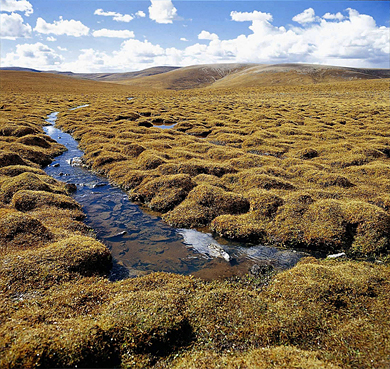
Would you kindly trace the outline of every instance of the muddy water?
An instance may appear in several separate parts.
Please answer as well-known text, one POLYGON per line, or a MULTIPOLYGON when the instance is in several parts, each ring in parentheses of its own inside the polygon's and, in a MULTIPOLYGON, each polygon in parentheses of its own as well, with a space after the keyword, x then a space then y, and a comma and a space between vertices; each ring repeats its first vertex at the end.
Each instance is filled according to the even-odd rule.
MULTIPOLYGON (((114 261, 114 266, 111 278, 116 279, 137 276, 156 271, 190 274, 207 279, 221 278, 248 273, 250 269, 259 270, 258 266, 271 264, 275 268, 283 269, 293 267, 304 254, 290 250, 284 250, 259 245, 248 247, 243 244, 230 242, 220 238, 213 238, 211 234, 185 229, 176 229, 169 226, 158 217, 130 202, 126 193, 113 185, 105 178, 87 169, 77 165, 78 160, 84 153, 78 149, 78 143, 69 135, 54 127, 58 113, 51 113, 47 119, 48 126, 44 127, 45 133, 69 149, 45 169, 46 173, 59 180, 77 185, 77 190, 73 198, 82 205, 87 217, 85 221, 95 232, 98 239, 110 248, 114 261)), ((81 106, 74 109, 85 107, 81 106)))

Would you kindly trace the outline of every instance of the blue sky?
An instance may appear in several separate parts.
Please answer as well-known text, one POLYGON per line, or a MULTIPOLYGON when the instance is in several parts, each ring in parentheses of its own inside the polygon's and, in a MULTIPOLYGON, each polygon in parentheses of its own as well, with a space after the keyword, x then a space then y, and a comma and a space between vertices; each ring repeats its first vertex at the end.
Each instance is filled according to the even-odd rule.
POLYGON ((183 66, 197 64, 220 63, 260 63, 267 64, 295 62, 361 67, 390 68, 390 1, 197 1, 153 0, 149 1, 43 0, 1 0, 1 66, 16 66, 47 70, 69 70, 75 72, 120 72, 138 70, 159 65, 183 66))

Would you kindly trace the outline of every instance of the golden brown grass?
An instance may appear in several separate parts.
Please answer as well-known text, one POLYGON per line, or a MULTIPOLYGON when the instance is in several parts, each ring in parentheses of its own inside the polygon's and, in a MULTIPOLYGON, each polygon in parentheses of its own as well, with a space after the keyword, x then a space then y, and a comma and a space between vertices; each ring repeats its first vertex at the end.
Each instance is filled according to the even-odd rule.
POLYGON ((107 248, 91 237, 82 222, 83 215, 64 185, 45 175, 39 168, 39 156, 51 158, 64 150, 41 133, 44 119, 51 111, 60 111, 58 123, 80 140, 88 164, 131 192, 131 196, 164 213, 164 219, 192 226, 211 224, 214 230, 228 237, 335 250, 346 250, 350 256, 382 254, 385 262, 389 246, 389 143, 387 81, 346 83, 316 86, 235 90, 148 93, 111 88, 109 84, 88 86, 75 80, 66 80, 64 90, 58 92, 58 79, 30 80, 25 85, 12 74, 1 97, 0 136, 0 289, 0 366, 6 368, 61 367, 204 368, 287 368, 388 368, 390 361, 390 326, 389 322, 390 270, 386 263, 344 260, 337 261, 305 259, 292 269, 278 274, 224 281, 205 282, 191 277, 160 273, 112 283, 106 278, 111 262, 107 248), (168 131, 137 125, 141 119, 177 120, 178 125, 168 131), (89 107, 72 111, 67 109, 89 102, 89 107))

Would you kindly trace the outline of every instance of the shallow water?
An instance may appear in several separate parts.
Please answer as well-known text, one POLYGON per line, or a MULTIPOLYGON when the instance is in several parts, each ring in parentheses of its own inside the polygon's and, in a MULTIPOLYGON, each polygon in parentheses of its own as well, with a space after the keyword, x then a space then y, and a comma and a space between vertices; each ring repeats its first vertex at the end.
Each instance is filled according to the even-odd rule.
POLYGON ((137 205, 130 202, 126 193, 119 188, 110 184, 107 179, 81 166, 72 166, 83 153, 78 148, 78 143, 68 134, 54 127, 58 113, 52 113, 47 118, 48 126, 44 127, 45 133, 69 149, 49 166, 45 168, 46 173, 59 180, 77 185, 77 190, 73 196, 82 206, 87 217, 85 223, 95 230, 97 238, 110 248, 114 261, 114 267, 110 278, 117 279, 141 275, 155 271, 160 271, 194 275, 207 279, 221 278, 245 274, 255 265, 270 264, 279 269, 289 268, 295 265, 301 257, 308 254, 291 250, 284 250, 259 245, 250 247, 220 238, 214 238, 211 234, 189 229, 176 229, 169 226, 158 217, 144 211, 137 205), (229 255, 229 262, 223 258, 223 251, 229 255))

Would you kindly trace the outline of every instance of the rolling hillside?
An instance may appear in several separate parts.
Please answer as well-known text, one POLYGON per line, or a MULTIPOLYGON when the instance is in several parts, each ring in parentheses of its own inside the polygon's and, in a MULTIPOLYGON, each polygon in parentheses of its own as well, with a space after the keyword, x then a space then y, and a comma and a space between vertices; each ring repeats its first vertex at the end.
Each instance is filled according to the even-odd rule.
POLYGON ((254 65, 252 64, 211 64, 209 65, 198 65, 180 68, 176 70, 161 74, 152 76, 134 79, 119 81, 117 82, 119 83, 141 88, 152 89, 168 89, 177 90, 206 87, 209 86, 221 79, 228 76, 244 70, 254 65))
POLYGON ((282 64, 276 65, 242 64, 216 64, 214 65, 200 65, 181 68, 170 72, 152 76, 128 80, 118 81, 118 83, 125 84, 130 86, 151 89, 171 89, 176 90, 205 87, 218 88, 234 88, 264 86, 275 85, 297 85, 327 82, 334 82, 367 79, 390 78, 390 69, 364 69, 317 65, 303 64, 282 64))
POLYGON ((44 78, 48 75, 55 75, 63 77, 70 77, 74 79, 107 82, 124 85, 137 89, 150 90, 182 90, 196 88, 234 88, 281 85, 304 85, 320 83, 347 81, 366 79, 373 79, 390 78, 390 69, 368 69, 318 65, 310 64, 278 64, 274 65, 260 64, 210 64, 208 65, 196 65, 182 68, 165 66, 155 67, 135 72, 121 73, 78 73, 53 71, 49 72, 42 72, 37 70, 21 68, 0 68, 4 72, 35 72, 44 78))

